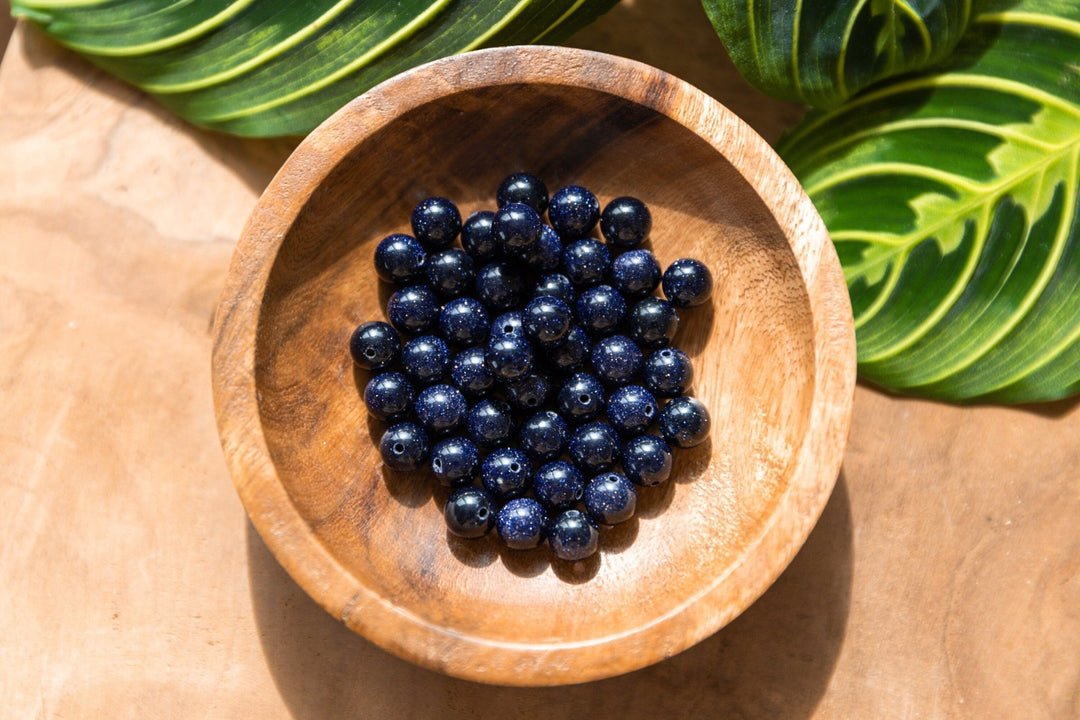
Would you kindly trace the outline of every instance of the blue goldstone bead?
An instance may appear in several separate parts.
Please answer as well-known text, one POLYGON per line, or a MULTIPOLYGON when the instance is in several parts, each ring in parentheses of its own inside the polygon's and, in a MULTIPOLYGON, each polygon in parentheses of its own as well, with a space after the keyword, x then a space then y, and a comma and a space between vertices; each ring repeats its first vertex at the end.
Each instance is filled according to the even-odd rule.
POLYGON ((695 447, 708 437, 711 427, 711 418, 705 405, 697 398, 682 396, 671 399, 659 412, 658 425, 661 434, 668 443, 681 448, 695 447))
POLYGON ((524 264, 533 272, 551 272, 557 270, 560 266, 564 249, 562 241, 556 232, 549 225, 543 225, 540 236, 537 241, 520 251, 519 256, 524 264))
POLYGON ((429 442, 426 434, 420 426, 409 422, 404 422, 390 426, 382 435, 379 446, 379 451, 385 465, 394 471, 413 471, 419 469, 427 460, 429 449, 429 442))
POLYGON ((614 429, 605 423, 593 422, 580 426, 575 430, 568 443, 568 451, 575 465, 586 475, 593 475, 609 470, 619 459, 620 449, 618 437, 614 429))
POLYGON ((414 235, 420 242, 432 247, 445 247, 450 245, 460 232, 462 225, 460 213, 454 203, 443 197, 433 196, 423 200, 415 206, 411 216, 411 223, 414 235))
POLYGON ((397 372, 383 372, 371 378, 365 386, 364 395, 364 402, 370 413, 381 420, 392 420, 406 415, 410 409, 415 397, 415 390, 404 374, 397 372))
POLYGON ((423 269, 427 254, 422 244, 415 238, 409 235, 400 233, 387 236, 377 245, 374 256, 374 262, 377 274, 382 279, 402 286, 413 283, 423 278, 423 269))
POLYGON ((576 325, 572 325, 562 340, 551 347, 545 347, 543 355, 549 367, 560 372, 569 372, 579 369, 588 357, 591 347, 588 336, 583 329, 576 325))
POLYGON ((657 401, 647 389, 638 385, 627 385, 614 390, 609 396, 606 409, 608 421, 616 430, 625 435, 636 435, 645 431, 655 419, 658 411, 657 401))
POLYGON ((625 196, 613 199, 604 208, 600 218, 601 233, 608 243, 620 248, 634 248, 639 246, 649 234, 652 224, 651 214, 646 204, 637 198, 625 196))
POLYGON ((487 346, 486 360, 488 366, 498 379, 509 381, 523 377, 533 369, 534 356, 531 344, 523 337, 512 335, 504 335, 491 338, 487 346))
POLYGON ((631 309, 626 319, 626 329, 629 336, 642 348, 655 349, 668 345, 674 338, 679 326, 679 317, 675 308, 668 301, 655 297, 647 297, 637 302, 631 309))
POLYGON ((566 334, 570 328, 573 317, 573 313, 568 305, 557 298, 546 296, 531 299, 522 312, 522 324, 525 336, 534 342, 546 345, 559 342, 566 334))
POLYGON ((675 307, 693 307, 703 304, 710 298, 713 288, 713 281, 711 273, 703 263, 697 260, 685 258, 674 261, 665 271, 662 278, 662 289, 665 296, 675 307))
POLYGON ((533 460, 539 463, 548 462, 558 457, 565 448, 570 436, 569 428, 561 416, 552 411, 541 411, 529 417, 522 423, 518 436, 518 443, 522 450, 533 460))
POLYGON ((440 304, 433 290, 425 285, 413 285, 394 292, 390 297, 387 304, 387 315, 394 328, 401 332, 412 334, 419 334, 429 331, 436 325, 440 310, 440 304))
POLYGON ((474 260, 462 250, 457 248, 449 248, 432 254, 428 257, 424 267, 425 275, 429 284, 436 294, 444 298, 454 298, 462 295, 472 290, 475 281, 474 260))
POLYGON ((492 262, 477 270, 475 282, 476 297, 490 309, 499 312, 507 311, 520 304, 525 295, 525 288, 521 272, 514 266, 505 262, 492 262))
POLYGON ((493 501, 483 489, 473 486, 464 486, 452 492, 444 508, 444 518, 449 531, 455 535, 465 538, 477 538, 486 534, 494 527, 496 520, 496 511, 493 501))
POLYGON ((500 184, 496 193, 497 206, 501 207, 509 203, 524 203, 541 215, 547 207, 549 199, 548 190, 544 182, 537 176, 529 173, 519 172, 506 177, 500 184))
POLYGON ((551 196, 548 208, 549 220, 556 231, 565 238, 577 238, 588 234, 596 225, 600 216, 600 207, 596 196, 586 188, 574 184, 559 189, 551 196))
POLYGON ((632 381, 641 372, 643 364, 643 356, 637 345, 628 337, 621 335, 613 335, 597 342, 593 347, 590 356, 595 374, 603 381, 612 385, 623 385, 632 381))
POLYGON ((493 386, 495 382, 495 376, 486 365, 486 347, 471 347, 457 354, 452 362, 451 371, 451 381, 463 394, 474 397, 486 394, 493 386))
POLYGON ((481 483, 490 496, 498 503, 523 495, 531 486, 532 469, 530 460, 523 452, 515 448, 503 447, 492 451, 482 462, 480 472, 481 483))
POLYGON ((584 493, 584 503, 586 511, 594 522, 605 525, 614 525, 630 519, 635 512, 637 493, 633 484, 622 473, 608 472, 596 477, 587 484, 584 493))
POLYGON ((541 276, 533 290, 533 297, 548 296, 555 297, 572 306, 575 299, 575 293, 572 282, 564 275, 560 273, 550 273, 541 276))
POLYGON ((568 422, 579 423, 591 420, 599 415, 605 405, 605 393, 603 385, 598 378, 586 373, 576 373, 566 380, 562 386, 556 398, 556 405, 559 412, 568 422))
POLYGON ((514 419, 511 407, 501 400, 487 399, 481 401, 470 409, 467 419, 467 429, 469 438, 481 449, 489 449, 506 445, 514 434, 514 419))
POLYGON ((504 252, 508 254, 520 251, 533 245, 539 240, 543 224, 539 215, 534 209, 522 203, 508 203, 499 208, 496 212, 492 222, 492 231, 495 238, 504 252))
POLYGON ((448 369, 451 362, 451 354, 447 343, 437 336, 425 335, 413 339, 406 343, 402 350, 401 365, 404 372, 411 381, 420 386, 424 386, 440 381, 448 369))
POLYGON ((540 502, 553 511, 559 511, 569 509, 582 499, 585 485, 584 477, 578 469, 572 464, 563 460, 556 460, 540 467, 534 475, 533 482, 533 492, 540 502))
POLYGON ((676 348, 667 347, 652 353, 646 358, 643 367, 643 383, 655 396, 667 398, 683 395, 691 388, 694 378, 694 372, 691 360, 685 353, 676 348))
POLYGON ((599 285, 586 290, 579 295, 575 304, 575 313, 579 325, 588 332, 594 335, 603 335, 615 332, 626 313, 626 302, 620 293, 609 285, 599 285))
POLYGON ((666 441, 656 435, 642 434, 628 441, 623 449, 622 468, 628 479, 640 486, 654 486, 665 482, 671 474, 673 459, 672 450, 666 441))
POLYGON ((499 245, 492 232, 492 224, 494 217, 494 213, 490 211, 478 211, 470 215, 463 225, 461 232, 461 241, 463 249, 478 263, 485 263, 495 260, 499 253, 499 245))
POLYGON ((606 278, 610 271, 612 261, 609 249, 601 242, 593 238, 584 238, 571 243, 564 249, 562 259, 562 272, 575 286, 592 286, 600 283, 606 278))
POLYGON ((467 403, 462 393, 453 386, 439 383, 425 388, 418 394, 414 406, 414 412, 419 423, 432 435, 444 435, 456 431, 463 425, 468 413, 467 403))
POLYGON ((544 372, 532 372, 503 384, 503 393, 508 403, 515 409, 521 411, 534 411, 544 404, 551 392, 552 388, 550 378, 544 372))
POLYGON ((507 502, 498 512, 496 527, 499 536, 508 548, 516 550, 525 550, 537 547, 545 538, 548 521, 547 514, 539 502, 530 498, 515 498, 507 502))
POLYGON ((599 533, 597 527, 588 516, 577 510, 569 509, 554 518, 550 523, 548 541, 553 553, 560 559, 568 561, 582 560, 596 553, 599 542, 599 533))
POLYGON ((469 484, 477 477, 481 462, 481 456, 479 450, 474 443, 464 437, 456 436, 443 440, 436 444, 432 450, 430 464, 434 475, 443 486, 458 487, 469 484))
POLYGON ((401 338, 394 328, 386 323, 378 321, 372 321, 360 325, 353 332, 350 339, 350 353, 355 363, 360 367, 371 370, 380 370, 388 367, 397 362, 401 354, 401 338))
POLYGON ((440 335, 450 344, 459 347, 469 347, 485 343, 489 337, 490 323, 488 314, 482 303, 471 297, 460 297, 448 301, 441 309, 438 324, 440 335))
POLYGON ((661 283, 661 267, 651 252, 647 250, 638 249, 629 251, 622 254, 613 261, 610 273, 611 283, 619 292, 629 299, 635 299, 644 297, 652 293, 661 283))

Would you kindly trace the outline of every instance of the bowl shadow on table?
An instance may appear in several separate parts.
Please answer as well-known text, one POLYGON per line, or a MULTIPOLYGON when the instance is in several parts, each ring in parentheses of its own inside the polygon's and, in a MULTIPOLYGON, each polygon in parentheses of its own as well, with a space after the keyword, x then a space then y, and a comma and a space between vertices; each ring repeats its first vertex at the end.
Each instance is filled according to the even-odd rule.
MULTIPOLYGON (((743 614, 714 635, 673 658, 623 676, 581 685, 536 689, 490 686, 448 677, 401 660, 346 629, 308 597, 278 565, 250 523, 247 528, 250 585, 255 616, 266 661, 284 703, 296 720, 332 720, 362 717, 455 718, 496 717, 558 717, 587 710, 592 717, 648 718, 663 717, 811 717, 829 682, 845 635, 850 601, 853 554, 852 520, 845 477, 842 473, 820 520, 800 552, 769 590, 743 614)), ((534 561, 503 558, 501 562, 525 563, 529 572, 536 570, 534 561)), ((488 562, 501 561, 494 548, 488 562)))

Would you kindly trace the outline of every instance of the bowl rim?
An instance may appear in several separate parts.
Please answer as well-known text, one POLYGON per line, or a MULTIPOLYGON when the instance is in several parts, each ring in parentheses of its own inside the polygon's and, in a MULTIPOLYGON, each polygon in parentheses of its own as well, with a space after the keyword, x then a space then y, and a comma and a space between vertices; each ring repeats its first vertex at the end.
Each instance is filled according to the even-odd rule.
POLYGON ((690 84, 642 62, 594 51, 554 46, 513 46, 472 51, 426 63, 381 83, 335 112, 299 144, 261 195, 238 240, 215 315, 211 364, 214 406, 222 448, 235 488, 256 530, 281 565, 322 608, 380 647, 425 667, 470 680, 506 685, 545 686, 601 679, 644 667, 693 646, 731 621, 771 585, 802 546, 824 508, 838 476, 850 426, 855 384, 855 339, 850 301, 837 255, 822 220, 793 174, 760 136, 722 104, 690 84), (466 636, 436 626, 392 604, 358 583, 314 534, 293 503, 276 472, 261 425, 255 379, 255 350, 261 303, 276 256, 292 223, 320 183, 358 144, 403 113, 453 93, 522 82, 572 86, 613 94, 663 115, 705 140, 735 168, 760 198, 787 238, 806 287, 813 324, 814 384, 808 428, 791 466, 791 481, 757 540, 727 572, 663 617, 625 633, 582 641, 534 645, 466 636), (493 655, 514 655, 513 662, 489 663, 493 655), (581 653, 590 656, 585 668, 573 660, 581 653))

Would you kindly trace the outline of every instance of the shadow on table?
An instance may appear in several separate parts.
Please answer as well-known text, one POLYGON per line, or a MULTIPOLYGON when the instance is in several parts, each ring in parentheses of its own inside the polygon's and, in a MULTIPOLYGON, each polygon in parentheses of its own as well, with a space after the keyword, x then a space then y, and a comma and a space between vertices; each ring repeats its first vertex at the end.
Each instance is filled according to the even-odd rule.
POLYGON ((266 659, 281 696, 296 720, 332 720, 371 717, 448 718, 570 716, 637 718, 674 717, 770 717, 801 718, 811 716, 828 684, 845 634, 852 577, 852 526, 846 482, 843 474, 815 530, 787 570, 752 607, 715 635, 671 659, 621 677, 571 687, 528 689, 489 686, 450 678, 400 660, 349 631, 310 599, 275 561, 254 529, 248 525, 249 569, 254 611, 266 659))

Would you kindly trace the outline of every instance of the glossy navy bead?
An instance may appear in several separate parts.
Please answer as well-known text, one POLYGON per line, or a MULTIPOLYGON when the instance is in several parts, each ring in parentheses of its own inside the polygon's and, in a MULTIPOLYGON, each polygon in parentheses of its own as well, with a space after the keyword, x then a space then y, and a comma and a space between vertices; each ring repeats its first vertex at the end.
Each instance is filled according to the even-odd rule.
POLYGON ((650 434, 642 434, 628 441, 623 448, 622 461, 623 473, 635 484, 643 486, 656 486, 667 480, 671 473, 673 462, 673 453, 667 442, 658 436, 650 434))
POLYGON ((405 416, 410 409, 415 398, 415 390, 404 374, 398 372, 383 372, 371 378, 365 386, 364 395, 364 402, 369 412, 374 416, 382 420, 391 420, 405 416))
POLYGON ((568 278, 560 273, 550 273, 542 276, 533 289, 533 297, 548 296, 555 297, 572 306, 575 299, 575 293, 572 284, 568 278))
POLYGON ((550 522, 548 541, 553 553, 560 559, 568 561, 582 560, 596 553, 599 543, 599 533, 597 527, 588 516, 577 510, 572 509, 562 512, 550 522))
POLYGON ((538 500, 545 506, 554 511, 559 511, 569 509, 582 499, 585 485, 584 477, 578 469, 571 463, 561 460, 556 460, 540 467, 534 475, 533 480, 533 491, 538 500))
POLYGON ((379 446, 379 451, 385 465, 394 471, 414 471, 423 466, 428 457, 429 447, 429 442, 426 434, 420 426, 409 422, 404 422, 390 426, 383 434, 379 446))
POLYGON ((506 177, 500 184, 496 193, 496 203, 500 207, 513 202, 526 204, 541 215, 547 207, 549 199, 548 190, 544 182, 537 176, 529 173, 519 172, 506 177))
POLYGON ((599 379, 592 375, 585 373, 577 373, 566 380, 560 389, 556 399, 557 410, 570 423, 580 423, 594 419, 600 414, 605 405, 605 390, 599 379))
POLYGON ((608 421, 616 430, 624 435, 636 435, 645 431, 655 420, 659 409, 657 401, 647 389, 639 385, 628 385, 618 388, 611 393, 608 399, 606 409, 608 421))
POLYGON ((496 527, 499 537, 509 549, 525 550, 537 547, 545 539, 548 522, 547 514, 539 502, 531 498, 515 498, 506 503, 498 512, 496 527))
POLYGON ((408 285, 423 278, 423 268, 427 254, 422 244, 415 238, 406 234, 392 234, 380 241, 375 250, 374 261, 377 274, 381 279, 400 285, 408 285))
POLYGON ((507 402, 516 410, 527 412, 535 411, 543 405, 551 393, 552 388, 550 379, 546 373, 540 372, 531 372, 523 376, 503 384, 503 392, 507 402))
POLYGON ((414 236, 422 243, 431 247, 445 247, 450 245, 460 232, 462 225, 461 216, 456 206, 448 199, 436 195, 425 199, 416 205, 411 216, 411 223, 414 236))
POLYGON ((606 525, 614 525, 630 519, 636 510, 637 493, 635 487, 622 473, 608 472, 593 478, 586 486, 584 493, 584 503, 587 514, 596 523, 606 525))
POLYGON ((610 281, 613 286, 628 299, 638 299, 646 296, 653 292, 660 284, 662 275, 660 266, 652 253, 647 250, 638 249, 625 252, 613 260, 610 275, 610 281))
POLYGON ((600 216, 600 207, 596 196, 585 187, 571 185, 559 189, 551 196, 548 208, 549 221, 559 234, 567 238, 577 238, 588 234, 596 225, 600 216))
POLYGON ((491 338, 487 346, 486 363, 498 380, 510 381, 525 376, 533 369, 534 355, 531 344, 522 336, 504 335, 491 338))
POLYGON ((601 283, 607 276, 610 271, 612 261, 609 249, 601 242, 593 238, 584 238, 568 244, 563 252, 562 261, 562 273, 569 278, 575 286, 591 286, 601 283))
POLYGON ((472 291, 475 279, 474 260, 462 250, 457 248, 448 248, 429 255, 424 267, 425 275, 429 284, 438 296, 445 298, 453 298, 472 291))
POLYGON ((626 332, 641 348, 656 349, 668 345, 674 338, 679 326, 679 317, 675 308, 668 301, 655 297, 647 297, 634 304, 626 318, 626 332))
POLYGON ((576 428, 568 443, 568 451, 575 465, 586 475, 593 475, 609 470, 619 460, 620 448, 617 432, 609 424, 598 422, 591 422, 576 428))
POLYGON ((455 535, 465 538, 475 538, 484 536, 496 525, 496 511, 493 502, 484 490, 474 486, 466 486, 453 491, 444 507, 444 517, 448 530, 455 535))
POLYGON ((658 419, 658 425, 661 435, 672 445, 682 448, 694 447, 702 442, 708 437, 711 427, 711 419, 708 410, 701 401, 694 397, 682 396, 671 399, 661 410, 658 419))
POLYGON ((401 363, 403 371, 410 380, 421 387, 440 381, 449 368, 451 361, 451 354, 446 342, 437 336, 425 335, 413 339, 406 343, 402 350, 401 363))
POLYGON ((496 317, 491 323, 490 334, 491 338, 502 336, 507 336, 524 337, 523 320, 523 316, 521 311, 514 310, 502 314, 496 317))
POLYGON ((440 303, 431 288, 425 285, 413 285, 394 292, 390 297, 387 304, 387 315, 391 323, 398 331, 413 334, 418 334, 429 331, 436 325, 440 310, 440 303))
POLYGON ((362 368, 372 370, 378 370, 386 368, 394 364, 400 358, 401 350, 401 338, 394 328, 386 323, 378 321, 370 321, 362 324, 355 329, 350 338, 350 353, 355 363, 362 368))
POLYGON ((485 395, 494 385, 495 381, 494 375, 486 365, 486 348, 481 346, 469 348, 457 354, 453 360, 450 373, 451 381, 464 395, 473 397, 485 395))
POLYGON ((414 413, 419 423, 429 434, 437 436, 444 435, 457 431, 463 426, 468 412, 467 402, 461 392, 453 386, 440 383, 425 388, 418 394, 414 406, 414 413))
POLYGON ((567 304, 557 298, 546 296, 540 296, 529 301, 522 312, 522 324, 525 336, 530 340, 536 343, 547 345, 559 342, 568 333, 573 317, 573 313, 567 304))
POLYGON ((561 264, 564 247, 562 241, 556 232, 549 225, 543 225, 540 236, 537 241, 520 251, 518 255, 523 263, 533 272, 551 272, 557 270, 561 264))
POLYGON ((448 301, 441 309, 438 322, 439 334, 450 344, 457 347, 469 347, 486 343, 490 330, 490 322, 486 307, 473 297, 460 297, 448 301))
POLYGON ((491 399, 481 401, 470 409, 467 420, 468 437, 481 449, 488 449, 502 446, 507 444, 514 433, 514 422, 511 408, 503 401, 491 399))
POLYGON ((549 367, 560 372, 569 372, 579 369, 588 357, 591 347, 588 337, 584 330, 576 325, 572 325, 562 340, 550 348, 544 348, 543 356, 549 367))
POLYGON ((684 258, 675 261, 665 270, 662 279, 662 289, 665 296, 675 307, 693 307, 703 304, 710 298, 713 288, 713 281, 711 273, 703 263, 695 259, 684 258))
POLYGON ((552 411, 541 411, 531 416, 524 421, 519 429, 518 442, 521 449, 535 462, 542 463, 551 461, 558 457, 565 448, 570 436, 569 428, 561 416, 552 411))
POLYGON ((499 208, 495 213, 492 223, 492 232, 497 242, 504 252, 508 254, 521 251, 537 242, 540 237, 543 224, 539 215, 533 208, 521 203, 509 203, 499 208))
POLYGON ((434 446, 431 452, 430 466, 436 478, 443 486, 458 487, 471 483, 478 475, 481 462, 481 455, 475 444, 463 437, 457 436, 442 440, 434 446))
POLYGON ((600 219, 601 232, 608 243, 621 248, 635 248, 641 245, 650 232, 652 224, 651 214, 646 204, 637 198, 625 196, 613 199, 603 209, 600 219))
POLYGON ((479 211, 473 213, 464 222, 461 232, 461 243, 464 250, 478 263, 485 263, 495 260, 499 253, 499 245, 492 232, 492 222, 494 218, 494 213, 490 211, 479 211))
POLYGON ((520 304, 524 296, 525 288, 520 271, 516 267, 505 262, 494 262, 484 266, 477 271, 475 283, 476 297, 490 309, 499 312, 507 311, 520 304))
POLYGON ((643 384, 657 397, 668 398, 682 395, 691 389, 694 378, 694 372, 692 363, 688 356, 680 350, 668 347, 654 352, 647 357, 643 366, 643 384))
POLYGON ((589 333, 595 336, 606 335, 615 332, 625 315, 627 307, 626 302, 620 293, 609 285, 599 285, 586 290, 579 295, 575 304, 575 314, 579 325, 589 333))
POLYGON ((503 447, 492 451, 482 462, 480 472, 481 483, 493 500, 500 503, 524 494, 531 486, 532 468, 528 457, 521 451, 515 448, 503 447))
POLYGON ((613 385, 624 385, 634 380, 642 372, 643 354, 631 338, 621 335, 614 335, 602 339, 593 346, 590 356, 594 372, 603 382, 613 385))

